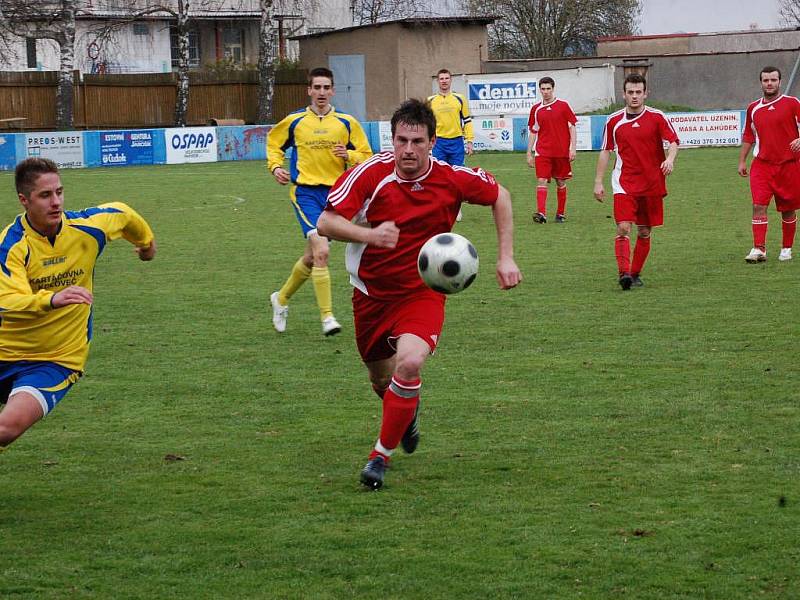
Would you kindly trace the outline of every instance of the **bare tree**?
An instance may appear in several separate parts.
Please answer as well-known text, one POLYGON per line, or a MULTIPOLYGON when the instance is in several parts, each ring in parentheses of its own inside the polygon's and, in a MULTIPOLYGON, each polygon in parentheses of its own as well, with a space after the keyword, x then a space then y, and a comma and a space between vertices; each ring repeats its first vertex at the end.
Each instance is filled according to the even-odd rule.
POLYGON ((359 25, 366 25, 393 20, 406 18, 431 16, 430 3, 423 0, 354 0, 353 5, 354 24, 359 25))
POLYGON ((787 26, 795 26, 800 25, 800 0, 779 0, 779 13, 787 26))
POLYGON ((638 20, 641 10, 640 0, 462 0, 464 10, 470 15, 501 15, 489 29, 490 54, 494 58, 513 58, 556 57, 570 54, 585 55, 593 53, 599 36, 630 35, 636 32, 638 20))
POLYGON ((257 67, 259 75, 257 122, 262 124, 270 121, 272 117, 272 104, 274 92, 275 62, 275 40, 272 21, 273 9, 273 0, 260 0, 260 6, 261 14, 259 32, 259 54, 257 67))
POLYGON ((11 54, 18 38, 51 39, 59 45, 60 61, 56 99, 56 121, 58 129, 70 129, 73 125, 73 76, 76 15, 78 11, 77 0, 46 1, 38 0, 0 0, 0 47, 11 54))

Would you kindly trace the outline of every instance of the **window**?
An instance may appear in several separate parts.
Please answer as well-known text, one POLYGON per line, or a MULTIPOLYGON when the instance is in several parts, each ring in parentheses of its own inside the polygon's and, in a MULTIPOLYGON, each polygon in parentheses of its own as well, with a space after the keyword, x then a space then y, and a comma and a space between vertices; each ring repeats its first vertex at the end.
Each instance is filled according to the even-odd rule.
POLYGON ((222 29, 223 52, 224 58, 238 64, 243 63, 244 53, 244 33, 243 29, 229 28, 222 29))
MULTIPOLYGON (((188 34, 189 42, 189 67, 200 67, 200 48, 199 35, 196 30, 190 30, 188 34)), ((170 28, 171 60, 173 68, 178 66, 178 36, 176 28, 170 28)))
POLYGON ((144 36, 149 35, 149 29, 147 23, 135 22, 133 24, 133 34, 137 36, 144 36))
POLYGON ((27 66, 29 68, 37 68, 37 44, 35 38, 26 38, 26 44, 27 66))

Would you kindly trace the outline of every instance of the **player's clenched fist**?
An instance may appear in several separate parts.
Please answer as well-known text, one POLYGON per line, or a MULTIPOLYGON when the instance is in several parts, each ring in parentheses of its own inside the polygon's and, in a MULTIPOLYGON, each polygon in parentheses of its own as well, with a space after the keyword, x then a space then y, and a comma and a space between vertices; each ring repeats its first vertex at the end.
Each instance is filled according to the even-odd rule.
POLYGON ((383 248, 395 248, 399 238, 399 228, 397 228, 394 221, 386 221, 371 230, 371 238, 368 244, 383 248))
POLYGON ((54 309, 73 304, 92 304, 93 300, 93 296, 86 288, 77 285, 70 286, 58 292, 52 296, 51 303, 54 309))

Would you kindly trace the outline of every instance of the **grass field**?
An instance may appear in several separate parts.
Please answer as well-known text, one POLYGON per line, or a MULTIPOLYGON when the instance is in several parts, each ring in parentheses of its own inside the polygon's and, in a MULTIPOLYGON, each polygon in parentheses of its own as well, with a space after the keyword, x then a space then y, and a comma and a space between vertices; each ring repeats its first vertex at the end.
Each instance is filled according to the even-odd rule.
MULTIPOLYGON (((398 456, 380 493, 362 491, 357 478, 378 431, 380 412, 356 353, 341 243, 332 248, 335 306, 344 334, 323 340, 310 284, 292 302, 288 331, 278 336, 271 327, 266 297, 281 284, 303 246, 286 194, 257 162, 65 171, 68 207, 76 209, 114 198, 129 202, 151 221, 160 243, 154 263, 140 263, 124 240, 106 247, 95 276, 95 338, 86 375, 54 412, 0 456, 0 598, 360 598, 388 599, 519 598, 800 598, 800 394, 798 390, 798 291, 800 260, 779 264, 780 225, 772 209, 767 264, 747 266, 751 211, 746 181, 736 175, 737 148, 680 152, 666 205, 666 227, 655 231, 643 289, 622 293, 617 285, 610 204, 599 205, 590 195, 596 154, 578 155, 565 225, 532 225, 533 177, 521 154, 487 154, 471 160, 494 172, 515 197, 516 257, 526 279, 519 289, 501 293, 493 278, 495 243, 490 210, 468 206, 458 227, 481 251, 482 273, 471 289, 451 299, 440 349, 424 371, 422 441, 415 456, 398 456)), ((0 174, 3 225, 17 213, 11 174, 0 174)))

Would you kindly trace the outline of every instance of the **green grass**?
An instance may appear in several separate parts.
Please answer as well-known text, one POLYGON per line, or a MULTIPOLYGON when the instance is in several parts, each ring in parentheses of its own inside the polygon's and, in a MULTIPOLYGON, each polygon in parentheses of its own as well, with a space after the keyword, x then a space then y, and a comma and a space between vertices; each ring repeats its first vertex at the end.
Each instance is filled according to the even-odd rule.
MULTIPOLYGON (((70 209, 121 198, 150 219, 160 242, 155 262, 141 264, 123 240, 107 246, 95 277, 95 337, 86 375, 56 410, 0 456, 0 597, 5 598, 653 598, 800 598, 800 453, 797 342, 798 262, 777 263, 781 227, 772 210, 767 264, 747 266, 751 210, 746 181, 736 175, 737 148, 681 151, 669 187, 665 228, 656 230, 643 288, 622 294, 616 283, 611 206, 592 200, 595 153, 581 153, 575 164, 566 225, 532 225, 534 179, 521 154, 478 155, 471 160, 494 172, 515 197, 516 255, 526 281, 516 291, 500 292, 494 280, 495 240, 490 210, 468 206, 458 227, 481 251, 482 272, 472 289, 449 300, 443 340, 424 372, 422 442, 414 457, 398 456, 380 493, 361 491, 357 478, 379 427, 380 410, 354 346, 342 244, 332 248, 335 305, 344 334, 323 340, 310 285, 295 296, 286 335, 272 331, 266 296, 280 285, 303 246, 284 189, 276 185, 258 162, 66 171, 63 175, 70 209)), ((16 212, 10 174, 0 174, 0 189, 6 190, 0 221, 7 224, 16 212)))

